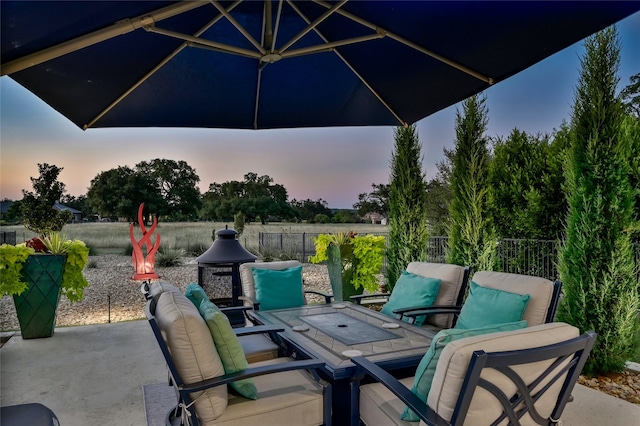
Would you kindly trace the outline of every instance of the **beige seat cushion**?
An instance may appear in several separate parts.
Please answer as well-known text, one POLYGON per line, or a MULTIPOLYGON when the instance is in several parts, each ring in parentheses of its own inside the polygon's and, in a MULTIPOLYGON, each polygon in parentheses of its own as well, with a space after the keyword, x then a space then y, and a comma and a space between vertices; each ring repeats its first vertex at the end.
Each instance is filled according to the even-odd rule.
MULTIPOLYGON (((185 383, 192 383, 219 376, 224 375, 224 370, 211 336, 209 329, 195 306, 182 293, 171 291, 163 291, 158 297, 155 316, 158 325, 166 342, 179 375, 185 383)), ((204 421, 212 421, 223 413, 227 405, 227 389, 225 385, 217 388, 205 390, 205 396, 200 392, 191 395, 195 401, 195 409, 198 417, 204 421)))
POLYGON ((279 353, 279 349, 278 345, 264 335, 247 335, 245 336, 240 336, 238 339, 244 351, 247 362, 250 364, 277 358, 279 353))
MULTIPOLYGON (((455 305, 463 283, 465 268, 458 265, 421 262, 412 262, 406 268, 407 272, 425 277, 436 278, 441 280, 439 293, 433 305, 455 305)), ((434 325, 436 329, 451 328, 453 323, 453 315, 448 315, 441 314, 428 316, 423 326, 434 325)))
MULTIPOLYGON (((251 300, 256 301, 255 283, 252 269, 254 268, 274 270, 280 270, 301 265, 300 261, 294 260, 289 261, 244 263, 239 266, 241 280, 243 291, 243 295, 251 300)), ((251 306, 250 302, 245 301, 245 305, 251 306)))
POLYGON ((495 289, 502 290, 523 295, 528 293, 531 296, 522 319, 528 321, 528 326, 533 326, 545 323, 547 314, 553 295, 553 282, 544 278, 516 274, 486 271, 478 271, 473 276, 471 280, 484 287, 495 289))
MULTIPOLYGON (((230 394, 227 408, 223 414, 211 423, 205 422, 200 424, 207 425, 251 426, 260 425, 318 425, 323 424, 323 394, 321 386, 305 371, 290 371, 254 377, 258 393, 258 400, 251 400, 230 394)), ((279 358, 250 365, 251 368, 255 367, 293 361, 289 358, 279 358)))
MULTIPOLYGON (((544 346, 568 340, 579 336, 579 329, 564 323, 550 323, 514 331, 495 333, 462 339, 449 343, 442 352, 433 380, 427 402, 430 407, 446 420, 450 420, 473 352, 481 349, 487 352, 518 350, 544 346)), ((465 423, 473 425, 488 424, 502 412, 501 404, 486 390, 477 388, 468 411, 465 423)), ((562 383, 561 379, 541 398, 535 403, 537 411, 544 417, 548 417, 554 408, 562 383)), ((513 366, 513 370, 529 385, 544 369, 551 365, 553 360, 543 362, 513 366)), ((487 369, 482 372, 481 377, 493 383, 508 396, 515 394, 516 388, 509 379, 492 369, 487 369)), ((522 418, 522 424, 533 424, 528 415, 522 418)))
MULTIPOLYGON (((387 388, 378 382, 361 386, 360 391, 360 418, 366 426, 386 426, 390 425, 417 426, 418 422, 409 422, 401 420, 401 415, 406 405, 399 399, 387 388)), ((414 377, 409 377, 399 380, 403 385, 409 389, 413 387, 414 377)))

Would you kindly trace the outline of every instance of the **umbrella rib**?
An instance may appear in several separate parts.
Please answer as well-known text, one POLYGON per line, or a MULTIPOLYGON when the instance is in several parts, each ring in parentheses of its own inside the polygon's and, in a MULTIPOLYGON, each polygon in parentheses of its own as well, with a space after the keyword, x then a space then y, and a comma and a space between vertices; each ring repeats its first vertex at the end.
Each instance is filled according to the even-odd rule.
POLYGON ((258 129, 258 123, 259 101, 260 96, 261 80, 261 76, 263 67, 258 67, 256 94, 254 112, 254 130, 258 129))
POLYGON ((275 50, 276 41, 280 24, 281 15, 283 6, 284 0, 279 0, 278 12, 276 18, 273 40, 270 52, 271 53, 273 54, 275 50))
POLYGON ((270 1, 264 1, 264 7, 262 33, 261 43, 265 48, 267 50, 273 50, 273 39, 272 16, 272 5, 270 1))
POLYGON ((239 55, 256 59, 260 59, 262 56, 260 53, 246 49, 196 37, 173 31, 153 26, 146 26, 144 29, 150 32, 159 34, 183 40, 187 42, 187 44, 193 47, 210 47, 217 51, 239 55))
POLYGON ((264 55, 266 51, 263 46, 260 45, 242 25, 238 22, 228 13, 226 9, 221 6, 216 0, 210 0, 211 4, 234 26, 240 33, 264 55))
POLYGON ((310 46, 309 47, 291 50, 281 55, 283 59, 308 54, 323 52, 332 50, 336 47, 364 42, 382 38, 385 36, 383 32, 375 34, 332 42, 328 42, 322 45, 310 46))
MULTIPOLYGON (((305 20, 307 23, 309 25, 298 34, 291 39, 279 50, 280 55, 281 54, 312 30, 313 30, 321 23, 334 13, 340 9, 349 0, 342 0, 341 2, 334 5, 327 11, 311 23, 306 18, 305 20)), ((292 0, 287 0, 289 4, 293 7, 292 0)))
POLYGON ((208 4, 203 1, 200 2, 195 1, 191 2, 182 2, 133 18, 121 20, 110 26, 33 53, 4 64, 1 69, 0 75, 9 75, 40 64, 67 54, 118 36, 126 34, 153 23, 185 12, 202 6, 208 4))
MULTIPOLYGON (((474 70, 448 58, 436 53, 405 38, 389 31, 385 30, 387 36, 397 41, 422 53, 448 65, 476 78, 490 84, 494 84, 494 79, 484 75, 474 70)), ((364 19, 343 10, 337 10, 337 13, 362 25, 372 29, 377 30, 379 27, 364 19)), ((333 6, 321 0, 312 0, 316 3, 326 8, 330 8, 333 6)))
MULTIPOLYGON (((133 85, 129 88, 110 104, 91 120, 83 126, 83 130, 85 130, 94 124, 137 88, 185 48, 190 44, 185 42, 155 66, 133 85)), ((201 35, 208 29, 217 23, 222 17, 222 15, 218 15, 193 35, 197 37, 201 35)), ((231 11, 240 4, 243 0, 238 0, 231 5, 230 5, 228 10, 231 11)))
MULTIPOLYGON (((399 122, 403 127, 408 125, 406 121, 402 119, 399 115, 381 96, 354 68, 338 50, 332 49, 333 51, 344 63, 353 73, 370 91, 379 101, 399 122)), ((301 17, 304 20, 308 23, 309 19, 295 6, 291 2, 290 4, 291 6, 301 17)), ((330 41, 316 28, 313 29, 321 39, 327 43, 330 41)))

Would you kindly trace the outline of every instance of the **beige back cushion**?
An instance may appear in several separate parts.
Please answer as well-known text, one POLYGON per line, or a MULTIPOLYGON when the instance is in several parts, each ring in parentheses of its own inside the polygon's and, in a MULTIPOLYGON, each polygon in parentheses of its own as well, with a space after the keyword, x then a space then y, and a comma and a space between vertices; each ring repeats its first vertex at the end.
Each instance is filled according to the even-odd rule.
MULTIPOLYGON (((244 296, 254 301, 256 300, 255 282, 252 269, 254 268, 274 270, 281 270, 300 265, 300 262, 296 260, 290 260, 288 261, 244 263, 240 265, 240 274, 244 296)), ((245 301, 245 305, 250 305, 250 302, 245 301)))
MULTIPOLYGON (((406 268, 407 272, 425 277, 441 279, 440 289, 434 305, 445 305, 450 306, 455 304, 463 282, 464 274, 464 267, 458 265, 434 263, 422 262, 412 262, 406 268)), ((441 314, 428 316, 424 325, 430 324, 440 328, 452 328, 453 315, 445 315, 441 314)))
MULTIPOLYGON (((489 352, 526 349, 548 345, 571 339, 579 336, 579 329, 564 323, 550 323, 514 331, 494 333, 461 339, 447 344, 442 353, 438 363, 427 402, 429 406, 447 421, 451 420, 457 399, 461 391, 463 381, 473 352, 480 349, 489 352)), ((464 423, 473 425, 488 424, 502 412, 501 404, 488 391, 477 387, 464 423)), ((562 378, 541 398, 535 404, 538 411, 543 417, 548 417, 554 408, 562 383, 562 378)), ((515 366, 512 368, 529 384, 541 374, 554 360, 515 366)), ((480 376, 493 383, 509 396, 515 395, 516 389, 512 382, 503 375, 491 369, 485 369, 480 376)), ((521 424, 532 424, 531 418, 524 416, 521 424)), ((543 381, 538 387, 547 383, 543 381)))
POLYGON ((170 291, 182 294, 180 290, 172 284, 166 281, 161 280, 157 280, 152 282, 149 290, 149 295, 157 302, 160 294, 166 291, 170 291))
POLYGON ((472 276, 472 281, 484 287, 506 291, 519 294, 530 294, 530 299, 522 319, 527 320, 529 327, 545 323, 546 318, 553 295, 553 282, 544 278, 516 274, 486 271, 478 271, 472 276))
MULTIPOLYGON (((155 317, 179 374, 183 381, 188 384, 219 376, 224 375, 224 369, 213 342, 209 329, 194 304, 179 292, 165 291, 158 296, 155 317)), ((195 401, 196 413, 202 422, 212 421, 223 413, 227 405, 227 386, 220 386, 206 390, 204 395, 200 392, 190 395, 195 401)))

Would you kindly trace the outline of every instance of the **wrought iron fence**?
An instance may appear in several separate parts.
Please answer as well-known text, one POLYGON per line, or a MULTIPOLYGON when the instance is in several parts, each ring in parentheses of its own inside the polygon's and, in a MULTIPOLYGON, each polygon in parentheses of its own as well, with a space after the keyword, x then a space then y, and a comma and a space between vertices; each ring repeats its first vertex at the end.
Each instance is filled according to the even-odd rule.
MULTIPOLYGON (((558 241, 552 240, 501 239, 498 244, 497 253, 498 262, 497 271, 544 277, 551 280, 558 279, 557 265, 558 253, 558 241)), ((261 233, 259 235, 259 248, 261 255, 274 258, 281 258, 296 259, 302 262, 308 262, 308 258, 315 254, 314 239, 319 233, 261 233)), ((430 238, 427 248, 427 261, 437 263, 445 263, 446 252, 448 247, 448 236, 435 236, 430 238)), ((640 281, 640 244, 635 244, 635 258, 640 281)), ((388 245, 388 233, 374 233, 385 237, 388 245)), ((383 263, 383 272, 386 271, 387 263, 386 258, 383 263)))
POLYGON ((14 231, 1 231, 0 234, 0 244, 4 244, 4 243, 12 245, 16 245, 16 232, 14 231))
POLYGON ((497 251, 498 266, 497 271, 544 277, 551 280, 559 279, 556 266, 558 255, 557 248, 557 241, 552 240, 501 239, 498 244, 497 251))
MULTIPOLYGON (((268 233, 260 232, 258 237, 259 239, 258 243, 260 255, 264 258, 296 259, 302 262, 309 262, 309 257, 316 254, 314 239, 320 234, 318 233, 268 233)), ((373 235, 384 236, 388 245, 388 233, 378 233, 374 232, 373 235)), ((387 263, 386 258, 383 261, 382 271, 386 272, 387 263)))

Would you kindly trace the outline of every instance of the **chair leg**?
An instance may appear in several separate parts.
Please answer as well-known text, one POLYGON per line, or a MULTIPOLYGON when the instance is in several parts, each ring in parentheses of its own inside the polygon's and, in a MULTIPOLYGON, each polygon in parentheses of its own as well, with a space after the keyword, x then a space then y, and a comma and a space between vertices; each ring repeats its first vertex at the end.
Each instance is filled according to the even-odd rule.
MULTIPOLYGON (((165 426, 174 426, 178 425, 183 426, 187 426, 182 421, 182 415, 184 408, 178 403, 176 406, 170 409, 165 418, 165 426)), ((198 426, 198 419, 193 419, 192 415, 190 426, 198 426)))
POLYGON ((181 417, 181 409, 179 405, 179 404, 174 407, 170 409, 165 418, 165 426, 173 426, 173 421, 181 417))

